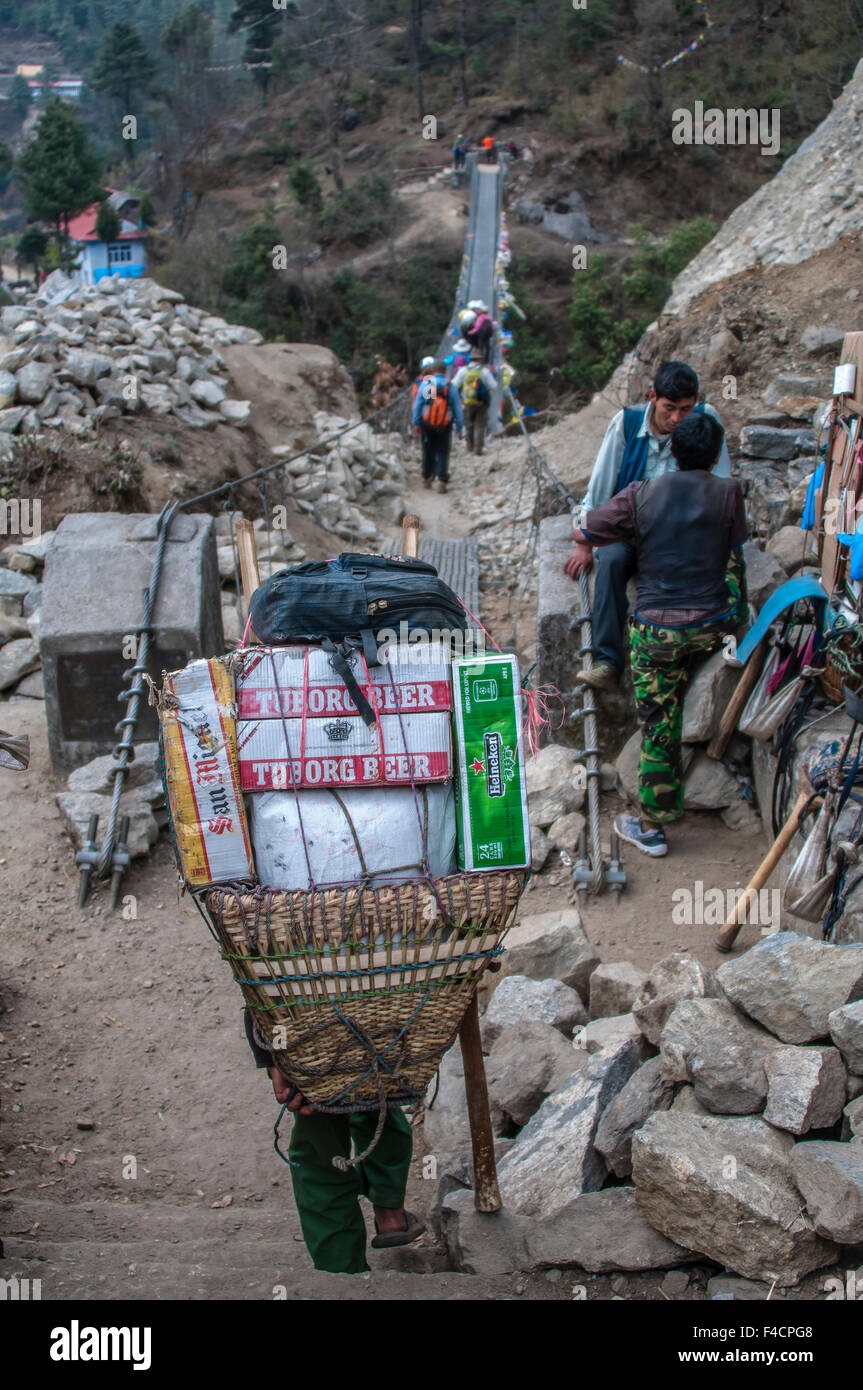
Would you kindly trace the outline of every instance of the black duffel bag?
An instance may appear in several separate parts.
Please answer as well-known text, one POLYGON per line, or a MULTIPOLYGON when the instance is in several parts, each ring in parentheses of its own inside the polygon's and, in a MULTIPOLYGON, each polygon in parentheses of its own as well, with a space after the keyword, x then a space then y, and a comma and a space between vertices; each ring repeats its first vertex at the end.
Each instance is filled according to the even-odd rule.
POLYGON ((414 557, 374 555, 347 552, 328 562, 308 562, 276 573, 252 594, 249 611, 253 630, 262 643, 273 645, 300 642, 319 642, 331 652, 334 669, 341 675, 367 724, 374 721, 374 714, 361 692, 346 658, 351 650, 362 646, 368 665, 379 664, 378 652, 387 631, 399 639, 403 634, 466 631, 467 615, 455 592, 439 578, 435 567, 414 557))

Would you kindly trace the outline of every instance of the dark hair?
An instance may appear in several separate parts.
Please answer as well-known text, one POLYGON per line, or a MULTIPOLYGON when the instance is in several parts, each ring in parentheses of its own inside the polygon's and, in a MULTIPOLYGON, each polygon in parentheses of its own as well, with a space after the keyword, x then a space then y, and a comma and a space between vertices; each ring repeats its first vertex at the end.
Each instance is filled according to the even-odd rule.
POLYGON ((694 470, 711 470, 719 457, 724 437, 724 429, 713 416, 705 412, 693 412, 682 420, 673 431, 671 438, 671 452, 681 471, 694 470))
POLYGON ((660 365, 653 383, 653 388, 658 398, 663 398, 674 402, 698 396, 699 387, 698 376, 691 367, 684 363, 676 361, 669 361, 660 365))
POLYGON ((429 369, 431 373, 437 376, 446 376, 446 366, 443 361, 436 359, 433 366, 429 369))

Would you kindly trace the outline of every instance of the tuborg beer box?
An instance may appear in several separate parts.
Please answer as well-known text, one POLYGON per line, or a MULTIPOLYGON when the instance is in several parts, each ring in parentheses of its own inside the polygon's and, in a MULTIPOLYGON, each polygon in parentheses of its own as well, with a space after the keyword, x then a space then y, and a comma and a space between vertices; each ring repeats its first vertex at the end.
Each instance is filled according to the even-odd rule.
POLYGON ((520 678, 516 657, 487 655, 480 659, 460 659, 453 662, 453 683, 457 769, 456 790, 459 868, 470 870, 528 866, 530 859, 530 839, 523 758, 520 678))

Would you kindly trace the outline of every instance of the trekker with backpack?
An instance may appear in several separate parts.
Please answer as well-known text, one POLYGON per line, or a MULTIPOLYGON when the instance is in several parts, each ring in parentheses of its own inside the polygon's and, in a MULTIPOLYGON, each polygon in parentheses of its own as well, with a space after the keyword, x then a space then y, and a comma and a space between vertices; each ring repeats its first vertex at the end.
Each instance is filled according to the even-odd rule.
POLYGON ((481 301, 476 301, 476 318, 473 324, 466 330, 465 335, 473 348, 479 350, 483 362, 489 363, 491 354, 491 344, 496 325, 491 317, 486 304, 481 301))
POLYGON ((422 468, 423 486, 428 489, 436 479, 439 493, 446 493, 449 475, 449 456, 453 423, 464 436, 464 419, 460 396, 453 383, 447 381, 443 363, 435 362, 434 368, 420 385, 413 405, 412 424, 419 429, 422 445, 422 468))
POLYGON ((482 456, 490 404, 496 385, 495 379, 488 367, 483 365, 481 353, 474 349, 469 365, 462 367, 455 375, 453 383, 463 401, 467 441, 470 452, 482 456))
MULTIPOLYGON (((667 361, 659 367, 646 404, 620 409, 610 422, 597 457, 582 506, 582 517, 622 491, 630 482, 654 478, 678 469, 671 448, 671 433, 689 414, 705 412, 722 424, 716 411, 708 404, 698 404, 699 380, 693 369, 680 361, 667 361)), ((593 600, 593 662, 591 670, 580 669, 575 681, 608 691, 616 691, 624 666, 624 633, 628 613, 627 582, 637 572, 637 549, 630 539, 621 539, 605 546, 599 553, 593 600)), ((573 581, 591 569, 594 557, 591 548, 579 542, 576 531, 576 547, 563 568, 573 581)), ((731 477, 730 461, 724 438, 712 474, 721 479, 731 477)))

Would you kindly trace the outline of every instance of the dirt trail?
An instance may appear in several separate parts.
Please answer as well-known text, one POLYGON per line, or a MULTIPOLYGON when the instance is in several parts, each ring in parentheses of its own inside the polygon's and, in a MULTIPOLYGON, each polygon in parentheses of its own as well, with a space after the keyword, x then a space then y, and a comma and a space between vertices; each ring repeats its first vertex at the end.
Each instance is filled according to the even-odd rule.
MULTIPOLYGON (((370 1255, 374 1273, 361 1279, 315 1274, 301 1240, 288 1171, 272 1150, 272 1127, 277 1111, 266 1076, 255 1071, 243 1034, 239 993, 192 903, 179 897, 171 849, 164 836, 150 860, 134 865, 123 884, 125 912, 109 913, 105 888, 96 888, 84 909, 77 909, 73 851, 54 799, 42 701, 14 697, 4 704, 3 727, 30 735, 34 755, 26 775, 0 769, 0 1006, 0 1078, 3 1124, 0 1152, 0 1232, 7 1252, 2 1274, 42 1278, 42 1298, 273 1299, 273 1287, 284 1284, 288 1298, 414 1299, 569 1298, 574 1275, 552 1282, 543 1275, 482 1278, 449 1273, 431 1234, 409 1250, 370 1255)), ((674 840, 674 855, 662 862, 627 860, 629 885, 623 897, 586 901, 585 925, 605 959, 630 959, 645 967, 685 941, 707 964, 716 965, 708 928, 675 927, 670 918, 671 892, 701 877, 706 887, 744 882, 762 847, 727 830, 716 816, 694 816, 674 840)), ((417 453, 407 504, 418 512, 427 535, 464 536, 485 500, 487 475, 500 467, 499 445, 479 461, 456 444, 447 495, 421 488, 417 453)), ((562 865, 539 876, 524 899, 525 913, 563 906, 572 893, 562 865)), ((407 1202, 427 1214, 437 1183, 423 1178, 419 1142, 407 1202)), ((504 631, 512 598, 485 588, 481 613, 493 631, 504 631)), ((617 799, 605 797, 603 825, 606 836, 617 799)), ((612 1296, 602 1279, 591 1284, 591 1298, 612 1296)), ((534 614, 527 607, 519 630, 532 634, 534 614)), ((634 1296, 657 1297, 654 1277, 634 1296)), ((513 461, 495 485, 518 475, 513 461)))

